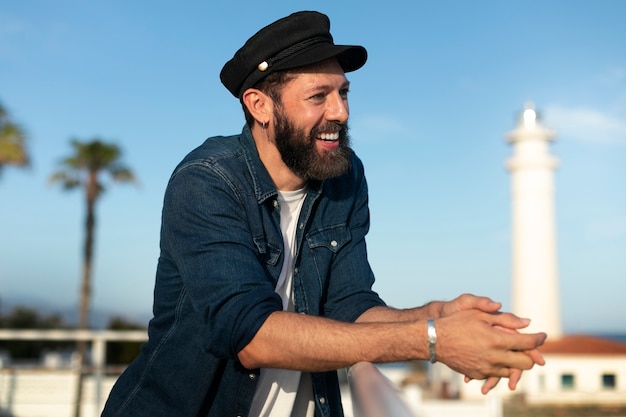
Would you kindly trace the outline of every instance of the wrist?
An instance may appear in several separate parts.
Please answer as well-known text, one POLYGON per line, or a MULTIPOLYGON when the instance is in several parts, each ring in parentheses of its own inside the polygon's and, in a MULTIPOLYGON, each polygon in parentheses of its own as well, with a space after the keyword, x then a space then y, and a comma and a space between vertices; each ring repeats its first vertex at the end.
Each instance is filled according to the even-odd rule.
POLYGON ((444 309, 446 302, 442 301, 432 301, 425 305, 422 311, 422 318, 430 318, 437 319, 443 317, 444 309))

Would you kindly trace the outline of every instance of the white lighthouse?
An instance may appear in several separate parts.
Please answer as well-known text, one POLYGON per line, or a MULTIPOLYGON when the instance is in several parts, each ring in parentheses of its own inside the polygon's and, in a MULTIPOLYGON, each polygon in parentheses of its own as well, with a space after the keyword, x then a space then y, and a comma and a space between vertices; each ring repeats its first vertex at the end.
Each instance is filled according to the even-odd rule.
POLYGON ((525 331, 535 332, 540 331, 546 332, 552 341, 562 336, 559 295, 555 230, 554 189, 554 172, 559 162, 550 155, 549 142, 555 137, 554 133, 541 125, 537 113, 532 105, 527 105, 520 118, 518 126, 506 136, 512 145, 513 155, 507 162, 507 167, 511 173, 512 227, 512 311, 519 316, 532 319, 531 325, 525 331))

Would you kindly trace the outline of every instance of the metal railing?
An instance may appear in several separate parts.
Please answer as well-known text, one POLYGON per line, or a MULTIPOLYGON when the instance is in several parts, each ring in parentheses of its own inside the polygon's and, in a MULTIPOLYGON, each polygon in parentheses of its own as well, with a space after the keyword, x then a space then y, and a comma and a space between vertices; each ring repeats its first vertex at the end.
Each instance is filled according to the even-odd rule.
POLYGON ((22 330, 0 329, 0 340, 47 341, 84 341, 91 342, 92 346, 91 351, 91 364, 93 368, 95 406, 96 414, 98 416, 104 401, 102 384, 106 363, 106 346, 108 342, 116 342, 127 341, 142 342, 147 340, 147 331, 112 331, 68 330, 22 330))
POLYGON ((377 367, 371 363, 367 362, 359 362, 350 367, 348 371, 348 380, 350 387, 354 412, 354 417, 419 417, 409 407, 406 403, 398 387, 393 384, 389 379, 385 377, 377 367))
MULTIPOLYGON (((354 417, 419 417, 409 407, 405 401, 399 388, 395 385, 372 363, 360 362, 350 367, 347 373, 351 396, 351 400, 354 410, 354 417)), ((78 330, 20 330, 0 329, 0 340, 55 341, 75 341, 82 340, 92 343, 91 356, 94 383, 93 388, 93 398, 95 398, 94 411, 98 416, 103 404, 103 388, 102 384, 106 362, 106 346, 108 342, 132 341, 142 342, 147 340, 147 333, 143 331, 100 331, 78 330)))

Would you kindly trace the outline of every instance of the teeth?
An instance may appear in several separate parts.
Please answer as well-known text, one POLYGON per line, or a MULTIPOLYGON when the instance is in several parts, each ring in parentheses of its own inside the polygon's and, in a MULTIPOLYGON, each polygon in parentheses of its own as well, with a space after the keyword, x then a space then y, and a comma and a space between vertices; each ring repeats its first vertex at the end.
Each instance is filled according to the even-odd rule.
POLYGON ((339 132, 334 132, 336 133, 322 133, 317 136, 318 138, 319 139, 327 141, 335 141, 339 139, 339 132))

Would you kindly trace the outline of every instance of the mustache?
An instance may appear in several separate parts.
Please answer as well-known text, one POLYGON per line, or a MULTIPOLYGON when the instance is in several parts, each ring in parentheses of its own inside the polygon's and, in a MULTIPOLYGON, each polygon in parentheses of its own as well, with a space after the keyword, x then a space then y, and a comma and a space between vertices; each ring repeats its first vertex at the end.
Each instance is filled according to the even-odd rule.
POLYGON ((347 124, 343 124, 335 122, 327 122, 322 125, 318 127, 313 128, 311 131, 311 137, 316 137, 320 133, 334 133, 338 132, 340 134, 340 138, 346 136, 349 129, 347 124))

